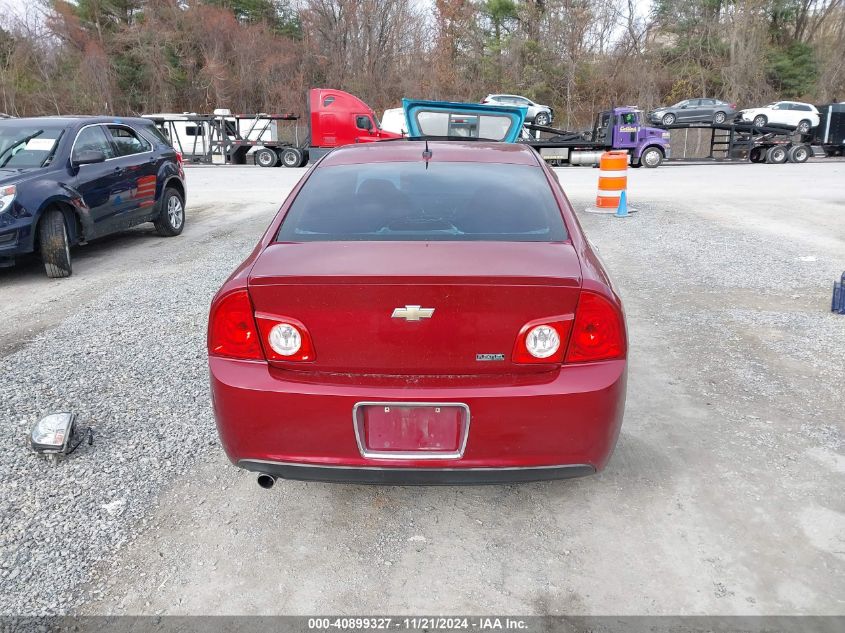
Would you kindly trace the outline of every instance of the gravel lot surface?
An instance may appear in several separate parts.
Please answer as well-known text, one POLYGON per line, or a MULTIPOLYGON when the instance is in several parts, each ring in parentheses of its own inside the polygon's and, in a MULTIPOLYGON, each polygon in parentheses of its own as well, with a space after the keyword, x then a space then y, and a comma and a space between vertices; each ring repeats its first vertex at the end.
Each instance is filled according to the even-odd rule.
MULTIPOLYGON (((204 343, 207 307, 213 293, 254 244, 302 170, 243 168, 189 168, 188 224, 181 238, 164 239, 145 226, 76 250, 74 277, 48 281, 35 259, 0 273, 0 433, 9 440, 0 452, 0 614, 81 613, 454 613, 845 614, 845 414, 843 409, 845 317, 829 313, 832 281, 845 269, 845 162, 798 165, 671 166, 630 172, 629 200, 639 211, 627 220, 581 213, 584 229, 598 247, 627 305, 631 343, 628 407, 617 451, 607 470, 595 477, 553 483, 463 488, 363 487, 280 481, 271 492, 259 489, 253 476, 229 466, 219 447, 209 401, 204 343), (96 440, 54 468, 25 450, 25 435, 40 414, 71 408, 96 429, 96 440)), ((578 211, 591 205, 598 172, 584 168, 558 169, 560 179, 578 211)))

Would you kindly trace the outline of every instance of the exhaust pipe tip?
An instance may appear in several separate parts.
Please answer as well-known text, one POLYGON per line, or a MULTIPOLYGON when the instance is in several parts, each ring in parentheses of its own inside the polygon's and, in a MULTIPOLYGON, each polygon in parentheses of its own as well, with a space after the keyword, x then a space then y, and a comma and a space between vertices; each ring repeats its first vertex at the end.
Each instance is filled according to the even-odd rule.
POLYGON ((260 487, 264 489, 271 489, 274 485, 276 481, 276 477, 272 475, 262 473, 257 476, 257 482, 260 487))

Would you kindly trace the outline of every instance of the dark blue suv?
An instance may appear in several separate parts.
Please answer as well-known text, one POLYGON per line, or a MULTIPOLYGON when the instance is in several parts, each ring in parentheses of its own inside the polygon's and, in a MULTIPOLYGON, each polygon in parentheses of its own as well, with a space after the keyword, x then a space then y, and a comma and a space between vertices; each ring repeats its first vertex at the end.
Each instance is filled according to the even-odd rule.
POLYGON ((146 222, 153 222, 160 235, 178 236, 184 228, 186 191, 182 159, 150 120, 135 118, 79 117, 43 117, 0 120, 0 265, 13 265, 15 256, 39 251, 49 277, 68 277, 72 272, 70 252, 72 246, 146 222))

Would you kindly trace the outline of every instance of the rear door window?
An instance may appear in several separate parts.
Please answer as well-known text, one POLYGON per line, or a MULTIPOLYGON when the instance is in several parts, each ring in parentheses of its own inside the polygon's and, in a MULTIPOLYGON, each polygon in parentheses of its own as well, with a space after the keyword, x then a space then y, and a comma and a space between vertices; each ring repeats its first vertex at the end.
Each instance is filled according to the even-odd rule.
POLYGON ((166 129, 163 130, 154 125, 140 127, 140 131, 145 134, 160 142, 167 146, 171 146, 170 141, 166 135, 166 129))
POLYGON ((109 126, 109 131, 118 157, 128 156, 143 153, 151 150, 150 143, 141 138, 132 130, 128 128, 120 126, 109 126))
POLYGON ((499 241, 541 242, 564 241, 568 238, 562 215, 543 171, 537 166, 490 163, 432 162, 427 165, 422 162, 387 163, 344 165, 319 168, 310 176, 289 209, 277 236, 277 241, 292 242, 333 241, 499 241))

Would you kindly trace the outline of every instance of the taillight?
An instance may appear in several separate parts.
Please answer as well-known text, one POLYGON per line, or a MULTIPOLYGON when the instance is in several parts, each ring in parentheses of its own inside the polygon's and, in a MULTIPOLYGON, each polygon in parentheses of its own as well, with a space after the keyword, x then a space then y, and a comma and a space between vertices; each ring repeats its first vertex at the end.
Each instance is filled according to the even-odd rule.
POLYGON ((587 291, 582 291, 580 297, 570 339, 566 360, 567 363, 575 363, 614 359, 624 357, 626 350, 625 331, 621 313, 609 300, 600 295, 587 291))
POLYGON ((209 354, 217 356, 250 360, 264 360, 253 313, 252 305, 247 290, 238 290, 227 295, 212 308, 209 321, 208 346, 209 354))
POLYGON ((314 347, 309 333, 302 323, 294 319, 257 313, 255 316, 261 336, 261 340, 267 360, 274 361, 313 361, 315 357, 314 347))
POLYGON ((177 150, 175 153, 176 153, 176 160, 180 168, 183 164, 183 156, 181 152, 177 150))
POLYGON ((522 327, 517 337, 512 356, 514 363, 558 363, 562 362, 572 322, 572 318, 554 317, 531 322, 522 327))

